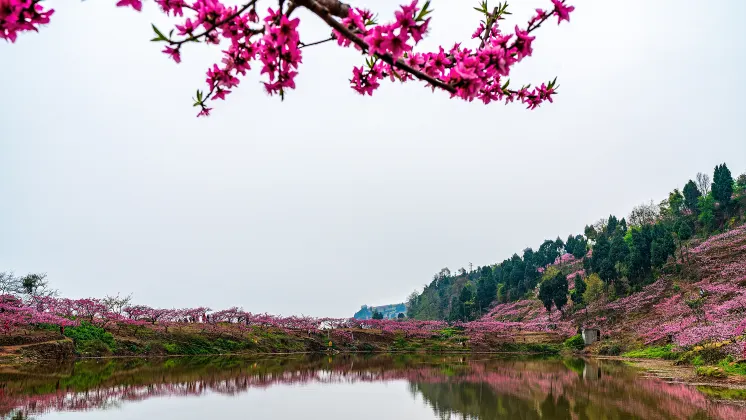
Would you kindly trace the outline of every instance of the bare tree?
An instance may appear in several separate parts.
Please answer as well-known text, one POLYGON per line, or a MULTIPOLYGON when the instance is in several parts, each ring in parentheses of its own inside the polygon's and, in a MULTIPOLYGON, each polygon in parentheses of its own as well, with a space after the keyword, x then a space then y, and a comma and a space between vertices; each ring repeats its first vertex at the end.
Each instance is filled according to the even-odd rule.
POLYGON ((105 296, 102 302, 107 307, 108 311, 121 315, 123 313, 123 309, 131 304, 132 298, 131 294, 124 297, 120 297, 119 293, 115 296, 111 296, 109 295, 105 296))
POLYGON ((41 297, 50 297, 58 295, 58 291, 50 287, 46 278, 46 273, 31 273, 33 274, 28 274, 20 279, 22 292, 32 298, 41 297))
POLYGON ((603 233, 608 223, 608 219, 605 218, 601 218, 596 222, 592 225, 596 232, 599 234, 603 233))
POLYGON ((21 279, 15 276, 12 272, 8 273, 4 272, 0 272, 0 295, 13 294, 17 294, 22 293, 23 289, 22 290, 21 279))
POLYGON ((711 188, 711 180, 709 175, 699 172, 696 176, 696 180, 697 186, 704 197, 710 192, 711 188))
POLYGON ((660 212, 659 206, 655 205, 653 199, 648 203, 644 203, 634 207, 628 218, 631 226, 642 226, 648 224, 652 224, 656 222, 659 216, 660 212))

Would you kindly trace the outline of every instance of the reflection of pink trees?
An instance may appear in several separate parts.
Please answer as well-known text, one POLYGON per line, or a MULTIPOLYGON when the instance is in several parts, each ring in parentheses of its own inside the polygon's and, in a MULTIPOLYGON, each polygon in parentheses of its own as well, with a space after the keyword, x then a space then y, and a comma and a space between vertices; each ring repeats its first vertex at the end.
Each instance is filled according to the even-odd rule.
MULTIPOLYGON (((289 359, 287 367, 276 371, 263 369, 263 365, 273 363, 267 360, 195 375, 187 370, 174 373, 156 369, 143 378, 121 385, 114 381, 89 388, 74 391, 62 389, 39 395, 29 395, 10 381, 4 393, 0 393, 0 416, 19 411, 27 415, 58 411, 76 411, 107 408, 125 402, 165 396, 197 396, 212 393, 239 395, 249 390, 286 385, 331 384, 406 380, 413 384, 444 384, 448 395, 440 395, 451 400, 461 398, 459 388, 467 384, 482 384, 488 386, 492 394, 524 402, 526 407, 536 407, 536 403, 561 394, 571 406, 597 413, 604 412, 611 418, 627 417, 664 419, 669 418, 681 419, 696 418, 731 419, 744 418, 746 408, 712 403, 693 387, 680 384, 669 384, 660 380, 640 378, 636 373, 616 364, 580 364, 580 369, 600 369, 604 372, 600 377, 588 378, 568 368, 560 361, 521 361, 498 359, 471 361, 458 358, 426 359, 397 368, 389 357, 368 359, 344 358, 319 359, 298 364, 289 359)), ((424 393, 426 399, 439 398, 424 393)))

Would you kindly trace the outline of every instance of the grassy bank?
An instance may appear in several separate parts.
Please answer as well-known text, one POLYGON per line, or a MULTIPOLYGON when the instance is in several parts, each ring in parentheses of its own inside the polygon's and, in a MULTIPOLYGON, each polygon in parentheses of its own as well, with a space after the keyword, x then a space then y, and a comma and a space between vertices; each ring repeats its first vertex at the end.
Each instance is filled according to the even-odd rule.
POLYGON ((247 328, 235 328, 229 325, 208 329, 198 326, 188 326, 168 329, 124 326, 109 330, 83 322, 79 326, 65 328, 63 336, 56 327, 34 329, 0 339, 0 356, 5 356, 5 363, 31 362, 52 359, 56 360, 92 357, 155 356, 287 353, 362 352, 407 352, 418 353, 495 352, 535 353, 558 354, 562 349, 562 344, 549 336, 530 336, 514 340, 497 339, 481 341, 473 346, 461 330, 451 328, 435 331, 427 337, 406 335, 401 333, 393 334, 373 329, 349 329, 329 331, 300 331, 257 327, 247 328))

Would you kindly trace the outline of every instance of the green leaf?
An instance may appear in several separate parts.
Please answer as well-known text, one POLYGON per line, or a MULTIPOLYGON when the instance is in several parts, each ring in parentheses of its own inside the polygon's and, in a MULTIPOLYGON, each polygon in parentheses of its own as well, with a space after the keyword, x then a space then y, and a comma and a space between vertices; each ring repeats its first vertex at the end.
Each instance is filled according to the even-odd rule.
POLYGON ((423 7, 420 11, 418 15, 415 20, 419 22, 423 20, 425 16, 426 16, 432 12, 432 10, 428 10, 428 8, 430 4, 430 0, 426 1, 423 7))
POLYGON ((509 78, 503 86, 502 85, 502 90, 504 90, 509 86, 510 80, 509 78))
POLYGON ((158 28, 153 24, 152 23, 152 27, 157 36, 157 37, 152 39, 151 41, 164 41, 168 40, 158 28))

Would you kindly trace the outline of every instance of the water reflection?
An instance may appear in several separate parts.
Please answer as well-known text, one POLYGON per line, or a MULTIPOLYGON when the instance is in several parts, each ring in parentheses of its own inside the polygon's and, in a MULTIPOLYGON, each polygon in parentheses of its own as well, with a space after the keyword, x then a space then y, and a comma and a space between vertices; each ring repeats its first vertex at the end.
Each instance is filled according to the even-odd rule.
MULTIPOLYGON (((251 389, 281 388, 288 385, 301 385, 320 396, 331 383, 348 387, 347 395, 353 395, 365 383, 382 385, 396 381, 405 381, 413 399, 424 400, 431 408, 432 418, 495 419, 746 419, 746 409, 738 405, 712 401, 717 391, 643 378, 622 363, 557 358, 513 357, 418 356, 414 355, 323 356, 322 355, 260 358, 220 358, 124 359, 79 362, 62 366, 43 366, 25 371, 0 373, 0 417, 21 419, 52 412, 102 410, 118 407, 126 411, 131 402, 166 396, 203 396, 215 394, 239 397, 251 389)), ((333 420, 347 418, 326 412, 322 418, 333 420)), ((728 391, 731 398, 742 397, 738 392, 728 391)))

